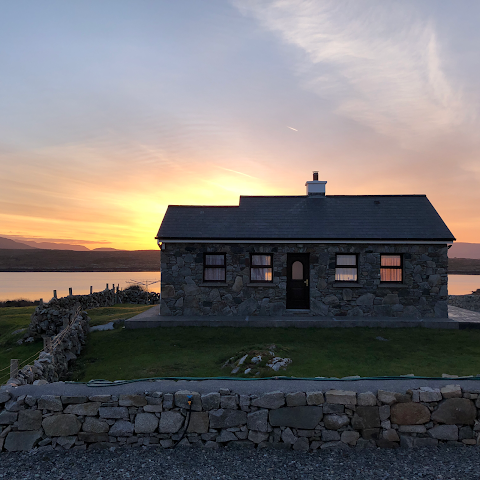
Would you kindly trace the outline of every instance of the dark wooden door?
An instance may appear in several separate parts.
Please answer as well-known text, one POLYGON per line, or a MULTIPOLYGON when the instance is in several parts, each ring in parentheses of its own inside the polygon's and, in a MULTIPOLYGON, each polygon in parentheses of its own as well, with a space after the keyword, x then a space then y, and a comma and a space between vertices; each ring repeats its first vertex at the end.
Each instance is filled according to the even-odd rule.
POLYGON ((287 256, 287 288, 286 309, 310 309, 309 286, 309 254, 303 253, 289 253, 287 256))

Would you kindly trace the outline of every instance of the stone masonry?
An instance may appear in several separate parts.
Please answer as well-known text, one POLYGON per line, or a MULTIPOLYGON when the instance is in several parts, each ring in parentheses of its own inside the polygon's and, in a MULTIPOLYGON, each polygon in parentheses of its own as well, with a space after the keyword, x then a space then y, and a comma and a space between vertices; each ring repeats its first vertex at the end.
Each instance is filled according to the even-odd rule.
POLYGON ((184 436, 179 445, 209 448, 232 446, 303 450, 365 448, 386 448, 435 446, 444 443, 467 446, 480 445, 480 389, 465 392, 459 385, 450 385, 437 389, 425 387, 403 393, 384 391, 359 393, 339 390, 286 393, 276 391, 260 395, 239 395, 226 388, 206 394, 179 390, 173 394, 156 391, 125 395, 93 393, 88 396, 69 395, 67 387, 63 396, 44 395, 39 397, 20 395, 0 389, 0 451, 57 450, 80 450, 126 446, 150 445, 170 448, 184 436), (190 394, 193 399, 190 420, 187 399, 190 394))
POLYGON ((439 317, 444 318, 448 316, 447 303, 447 280, 448 262, 446 245, 376 244, 226 244, 202 244, 166 243, 162 256, 161 315, 200 315, 245 316, 250 315, 281 316, 289 313, 286 309, 287 253, 310 253, 310 309, 307 313, 312 316, 392 317, 426 318, 439 317), (250 284, 250 253, 273 253, 273 284, 250 284), (203 252, 226 253, 226 281, 218 284, 203 282, 203 252), (380 255, 382 254, 399 253, 403 255, 403 284, 381 284, 380 279, 380 255), (346 284, 335 281, 335 253, 358 253, 358 282, 346 284))

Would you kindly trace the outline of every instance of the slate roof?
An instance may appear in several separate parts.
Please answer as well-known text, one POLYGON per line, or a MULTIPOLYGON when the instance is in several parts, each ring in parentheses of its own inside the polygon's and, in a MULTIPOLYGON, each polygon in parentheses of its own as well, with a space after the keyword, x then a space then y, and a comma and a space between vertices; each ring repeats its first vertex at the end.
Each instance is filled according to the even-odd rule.
POLYGON ((162 241, 173 240, 275 240, 416 240, 454 241, 454 237, 425 195, 405 195, 347 196, 331 195, 324 196, 241 196, 239 206, 169 206, 162 222, 156 238, 162 241))

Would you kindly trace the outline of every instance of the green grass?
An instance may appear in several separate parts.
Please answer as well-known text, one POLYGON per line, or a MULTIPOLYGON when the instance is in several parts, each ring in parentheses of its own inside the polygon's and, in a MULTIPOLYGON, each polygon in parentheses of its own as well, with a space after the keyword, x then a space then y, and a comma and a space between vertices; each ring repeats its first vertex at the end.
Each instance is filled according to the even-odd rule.
POLYGON ((105 324, 118 319, 127 319, 139 314, 146 310, 151 309, 153 305, 118 304, 112 307, 101 307, 89 310, 88 314, 91 320, 90 325, 93 326, 105 324))
POLYGON ((341 377, 350 375, 375 376, 403 375, 413 373, 418 376, 439 376, 443 373, 462 375, 480 375, 480 330, 436 330, 420 328, 410 329, 344 328, 328 329, 179 327, 134 330, 120 329, 90 334, 88 342, 71 375, 71 380, 86 381, 96 378, 114 380, 161 376, 230 376, 230 369, 222 369, 221 365, 229 358, 240 353, 274 344, 281 346, 282 356, 289 356, 293 361, 286 371, 269 374, 303 377, 328 376, 341 377), (390 341, 375 340, 379 335, 390 341))
POLYGON ((10 307, 6 308, 0 308, 0 385, 9 379, 9 367, 11 359, 19 359, 21 363, 30 358, 31 363, 37 357, 31 357, 37 352, 43 348, 43 341, 39 341, 29 344, 16 345, 16 342, 24 336, 24 332, 13 334, 14 331, 27 328, 30 322, 31 315, 36 307, 10 307))

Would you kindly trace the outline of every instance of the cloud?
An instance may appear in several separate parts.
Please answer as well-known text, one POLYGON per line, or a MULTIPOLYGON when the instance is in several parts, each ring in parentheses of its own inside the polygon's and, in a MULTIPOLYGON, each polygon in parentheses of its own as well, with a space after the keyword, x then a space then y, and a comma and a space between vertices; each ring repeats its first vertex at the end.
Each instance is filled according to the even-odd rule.
POLYGON ((442 49, 432 20, 423 18, 405 2, 330 1, 274 0, 260 2, 256 0, 237 0, 233 3, 243 14, 253 16, 265 28, 278 34, 285 43, 298 47, 302 52, 295 68, 304 87, 333 103, 335 113, 353 120, 381 134, 398 140, 403 147, 418 148, 437 137, 451 132, 472 117, 459 89, 452 84, 442 68, 442 49))

